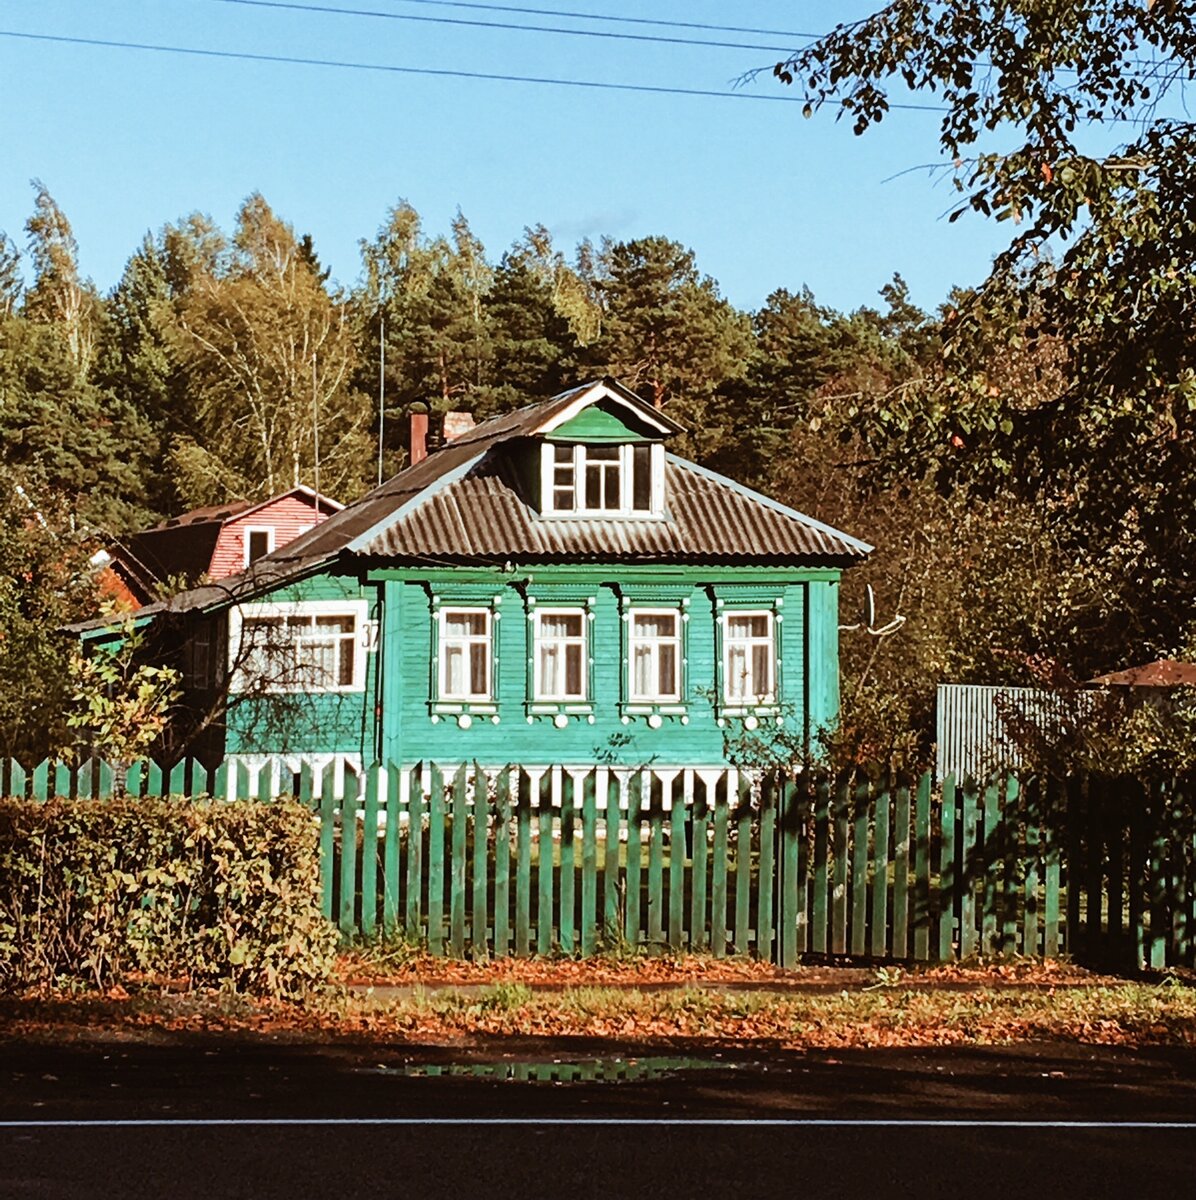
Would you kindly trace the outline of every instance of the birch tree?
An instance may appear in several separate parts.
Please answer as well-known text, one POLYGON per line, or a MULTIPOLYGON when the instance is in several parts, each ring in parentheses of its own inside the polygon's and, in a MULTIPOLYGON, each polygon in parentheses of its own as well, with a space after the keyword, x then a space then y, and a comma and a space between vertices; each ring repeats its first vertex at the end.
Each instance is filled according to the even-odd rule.
POLYGON ((177 437, 171 453, 181 492, 190 503, 216 502, 231 496, 261 499, 301 483, 313 484, 318 463, 320 490, 347 500, 359 493, 369 457, 369 404, 349 388, 356 354, 345 302, 322 287, 289 226, 277 217, 260 195, 253 195, 242 205, 228 270, 220 272, 218 262, 193 261, 187 290, 176 302, 166 332, 176 358, 182 367, 194 413, 196 436, 177 437))
POLYGON ((78 248, 69 220, 40 180, 34 180, 35 210, 26 223, 27 247, 34 274, 33 284, 25 295, 24 312, 29 319, 54 326, 64 339, 79 379, 87 376, 91 365, 102 316, 100 300, 91 283, 80 276, 78 264, 78 248))

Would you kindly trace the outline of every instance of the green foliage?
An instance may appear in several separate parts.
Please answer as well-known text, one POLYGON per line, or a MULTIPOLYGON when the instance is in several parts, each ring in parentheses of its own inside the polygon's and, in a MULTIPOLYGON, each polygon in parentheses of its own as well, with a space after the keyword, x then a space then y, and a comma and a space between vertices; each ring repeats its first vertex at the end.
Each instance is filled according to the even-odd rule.
POLYGON ((484 313, 490 328, 493 384, 480 396, 474 410, 481 416, 516 408, 537 399, 548 398, 564 389, 576 368, 576 345, 566 320, 554 303, 552 282, 538 274, 524 258, 506 255, 495 272, 493 283, 485 299, 484 313))
POLYGON ((291 228, 276 217, 260 195, 251 196, 243 205, 227 271, 212 275, 200 265, 193 268, 188 288, 172 307, 163 333, 181 367, 197 433, 178 436, 171 452, 181 495, 191 504, 216 502, 232 494, 261 500, 313 477, 318 420, 321 488, 349 500, 358 493, 362 459, 368 457, 368 408, 353 397, 350 386, 356 354, 346 306, 326 292, 301 251, 291 228))
POLYGON ((1072 612, 1066 625, 1085 624, 1081 662, 1127 663, 1165 653, 1189 636, 1196 586, 1186 564, 1196 550, 1185 514, 1196 499, 1196 372, 1189 316, 1196 303, 1196 165, 1196 125, 1183 108, 1180 90, 1196 64, 1196 14, 1179 0, 1099 5, 895 0, 872 17, 840 27, 777 67, 779 78, 808 92, 814 108, 833 103, 860 134, 886 117, 892 92, 936 93, 947 107, 937 140, 961 201, 952 218, 968 210, 1011 222, 1011 239, 982 288, 955 296, 945 315, 945 344, 937 370, 890 411, 868 414, 888 463, 931 476, 939 485, 1036 502, 1078 575, 1110 590, 1102 620, 1072 612))
POLYGON ((162 736, 174 707, 181 696, 181 673, 172 667, 152 665, 140 660, 144 639, 127 620, 115 642, 100 645, 87 654, 76 649, 69 663, 72 705, 65 723, 86 742, 88 753, 126 766, 150 751, 162 736))
POLYGON ((94 596, 86 539, 71 523, 62 503, 41 504, 41 495, 23 486, 17 473, 0 465, 0 755, 36 762, 45 757, 67 737, 64 719, 67 703, 70 642, 56 631, 60 625, 86 615, 94 596))
POLYGON ((14 314, 24 293, 24 286, 20 266, 20 252, 5 232, 0 231, 0 319, 6 318, 14 314))
POLYGON ((720 410, 717 400, 721 387, 742 376, 752 343, 748 320, 721 297, 713 280, 698 273, 693 252, 662 236, 605 244, 596 283, 605 308, 602 335, 589 349, 589 358, 688 427, 689 451, 700 458, 718 443, 735 416, 720 410))
POLYGON ((1050 659, 1037 659, 1028 664, 1039 697, 1028 703, 1013 696, 998 696, 996 703, 1003 725, 1027 767, 1047 777, 1089 773, 1115 778, 1133 777, 1145 781, 1172 781, 1196 774, 1196 698, 1187 687, 1165 688, 1085 687, 1050 659))
POLYGON ((148 462, 143 449, 148 430, 129 404, 80 377, 61 334, 54 326, 17 317, 0 318, 0 442, 4 447, 4 463, 43 508, 66 502, 79 521, 98 532, 120 532, 140 520, 148 462))
POLYGON ((268 804, 173 799, 128 801, 0 800, 0 989, 75 984, 104 988, 139 978, 183 979, 190 987, 223 983, 240 990, 273 995, 297 994, 329 976, 337 934, 320 912, 315 828, 308 810, 290 801, 268 804))
POLYGON ((36 194, 34 211, 26 223, 29 256, 35 278, 24 298, 23 312, 30 320, 55 327, 62 337, 75 372, 80 379, 85 378, 91 366, 103 314, 100 299, 91 283, 80 276, 78 268, 78 248, 68 219, 42 182, 34 179, 32 185, 36 194))

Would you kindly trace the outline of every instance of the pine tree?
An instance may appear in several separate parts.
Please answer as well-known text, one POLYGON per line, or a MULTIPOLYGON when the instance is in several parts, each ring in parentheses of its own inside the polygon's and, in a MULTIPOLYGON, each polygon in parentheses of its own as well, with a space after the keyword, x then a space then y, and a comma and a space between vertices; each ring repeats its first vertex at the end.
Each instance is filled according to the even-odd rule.
POLYGON ((506 255, 495 272, 493 285, 484 302, 493 354, 493 384, 479 399, 476 410, 480 416, 507 410, 556 394, 571 383, 576 370, 576 343, 567 320, 554 306, 552 282, 535 273, 523 258, 512 252, 506 255))
POLYGON ((745 373, 751 348, 751 331, 747 318, 721 297, 713 280, 699 275, 692 251, 661 236, 604 246, 599 286, 607 312, 602 336, 591 349, 592 358, 659 408, 665 408, 689 428, 688 449, 699 457, 712 453, 725 438, 736 417, 720 401, 719 390, 745 373))
POLYGON ((79 527, 99 535, 118 534, 136 526, 144 517, 144 480, 150 474, 146 448, 151 439, 145 422, 131 404, 80 377, 66 343, 54 328, 19 316, 0 319, 0 444, 4 444, 4 462, 18 482, 41 504, 54 504, 69 514, 79 527))

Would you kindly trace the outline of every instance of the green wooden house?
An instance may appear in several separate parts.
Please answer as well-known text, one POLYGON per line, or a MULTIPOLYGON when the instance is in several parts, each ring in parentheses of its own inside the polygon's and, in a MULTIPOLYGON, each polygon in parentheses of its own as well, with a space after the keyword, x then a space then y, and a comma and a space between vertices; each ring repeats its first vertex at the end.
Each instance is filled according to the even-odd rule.
POLYGON ((482 423, 235 577, 142 610, 137 617, 181 633, 186 684, 193 708, 228 701, 206 756, 359 769, 371 762, 723 767, 728 737, 776 728, 807 738, 836 717, 838 701, 838 591, 841 572, 868 554, 870 546, 668 451, 677 424, 610 378, 482 423))

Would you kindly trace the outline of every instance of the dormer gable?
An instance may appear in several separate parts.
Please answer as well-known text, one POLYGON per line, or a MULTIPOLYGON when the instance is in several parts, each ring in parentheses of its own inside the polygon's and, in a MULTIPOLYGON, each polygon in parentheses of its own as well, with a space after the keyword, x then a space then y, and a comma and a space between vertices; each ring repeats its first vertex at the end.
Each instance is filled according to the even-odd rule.
POLYGON ((544 517, 652 519, 665 516, 664 442, 681 428, 619 384, 607 380, 580 390, 578 397, 539 428, 534 451, 539 457, 539 512, 544 517))

